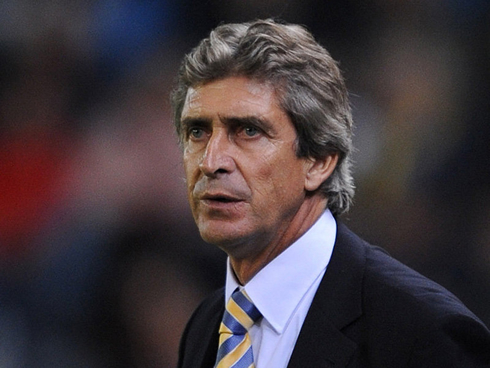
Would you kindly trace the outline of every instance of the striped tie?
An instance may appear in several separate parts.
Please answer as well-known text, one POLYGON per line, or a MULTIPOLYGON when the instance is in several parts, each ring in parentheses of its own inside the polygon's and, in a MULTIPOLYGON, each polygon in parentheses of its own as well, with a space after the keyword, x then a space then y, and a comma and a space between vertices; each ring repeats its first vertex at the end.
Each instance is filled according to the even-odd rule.
POLYGON ((219 346, 215 368, 254 368, 255 366, 253 359, 251 340, 248 331, 249 329, 262 315, 250 300, 244 289, 240 290, 236 289, 229 300, 227 305, 219 331, 220 335, 219 340, 219 346))

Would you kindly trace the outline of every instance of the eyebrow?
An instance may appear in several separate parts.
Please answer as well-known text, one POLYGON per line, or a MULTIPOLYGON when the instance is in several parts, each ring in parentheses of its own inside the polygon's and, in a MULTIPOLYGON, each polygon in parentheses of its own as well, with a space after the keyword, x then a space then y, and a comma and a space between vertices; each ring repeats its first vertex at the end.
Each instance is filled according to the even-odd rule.
POLYGON ((184 130, 191 126, 199 126, 201 127, 208 126, 212 123, 212 119, 205 118, 201 117, 186 117, 181 120, 181 125, 183 130, 184 130))
POLYGON ((249 116, 220 116, 220 120, 224 123, 228 125, 237 126, 242 126, 251 125, 256 127, 268 134, 276 133, 272 123, 269 120, 260 118, 256 116, 251 115, 249 116))

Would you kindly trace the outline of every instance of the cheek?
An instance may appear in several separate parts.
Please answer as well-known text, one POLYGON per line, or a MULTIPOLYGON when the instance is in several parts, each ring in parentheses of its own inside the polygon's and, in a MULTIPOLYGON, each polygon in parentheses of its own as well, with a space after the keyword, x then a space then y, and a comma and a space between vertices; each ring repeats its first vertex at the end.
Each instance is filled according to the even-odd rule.
POLYGON ((192 191, 195 185, 199 171, 199 166, 196 156, 188 153, 184 154, 183 162, 185 178, 187 187, 189 191, 192 191))
POLYGON ((257 159, 259 163, 252 172, 255 180, 252 180, 252 183, 255 187, 256 194, 267 197, 270 200, 278 201, 285 200, 287 201, 289 197, 294 197, 302 194, 304 190, 304 168, 302 162, 288 152, 281 152, 271 155, 264 155, 257 159))

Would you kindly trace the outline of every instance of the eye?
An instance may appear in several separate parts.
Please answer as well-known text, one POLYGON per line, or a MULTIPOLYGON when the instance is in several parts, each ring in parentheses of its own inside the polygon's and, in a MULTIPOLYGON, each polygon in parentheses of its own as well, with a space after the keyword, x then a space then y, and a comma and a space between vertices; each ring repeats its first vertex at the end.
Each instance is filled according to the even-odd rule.
POLYGON ((243 130, 244 134, 249 137, 253 137, 259 134, 259 130, 255 127, 251 126, 246 126, 248 127, 244 127, 243 130))
POLYGON ((254 127, 246 127, 244 130, 246 135, 249 136, 256 136, 254 135, 258 134, 258 129, 254 127))
POLYGON ((196 127, 194 127, 189 129, 188 136, 193 139, 198 139, 202 138, 204 134, 204 130, 202 128, 196 127))

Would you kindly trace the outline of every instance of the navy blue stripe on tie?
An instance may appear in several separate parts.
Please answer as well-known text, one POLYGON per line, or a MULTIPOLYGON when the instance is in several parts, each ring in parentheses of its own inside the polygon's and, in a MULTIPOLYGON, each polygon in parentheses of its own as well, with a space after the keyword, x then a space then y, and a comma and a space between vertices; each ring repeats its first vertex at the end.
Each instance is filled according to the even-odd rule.
POLYGON ((247 331, 240 322, 235 319, 228 311, 225 311, 223 318, 223 324, 231 330, 233 334, 239 335, 243 335, 248 332, 247 331))
POLYGON ((237 292, 235 292, 232 296, 232 297, 235 301, 249 316, 253 321, 257 321, 261 316, 261 314, 259 311, 250 300, 248 300, 246 296, 241 293, 237 292))
POLYGON ((234 368, 249 368, 254 361, 253 360, 253 355, 252 348, 249 348, 247 352, 241 357, 239 361, 237 361, 233 367, 234 368))
POLYGON ((233 293, 226 306, 219 332, 219 344, 215 368, 254 368, 253 350, 248 330, 257 320, 261 318, 261 314, 251 301, 243 288, 242 290, 237 288, 233 293))
POLYGON ((217 355, 217 360, 218 362, 225 356, 230 352, 234 350, 244 339, 244 335, 231 335, 227 340, 222 343, 219 347, 217 355))

